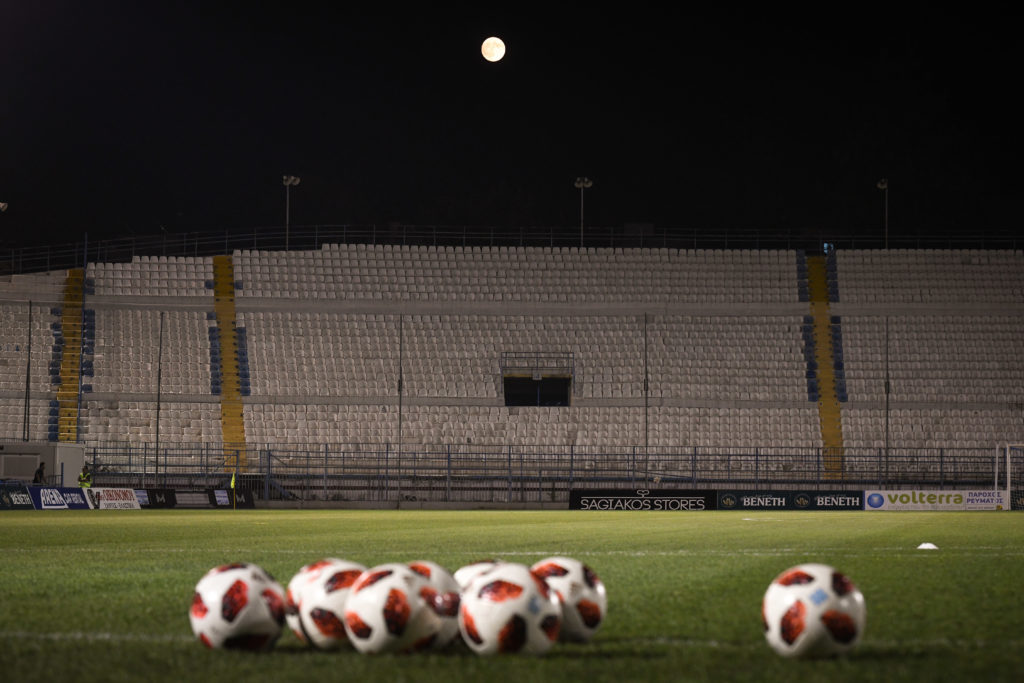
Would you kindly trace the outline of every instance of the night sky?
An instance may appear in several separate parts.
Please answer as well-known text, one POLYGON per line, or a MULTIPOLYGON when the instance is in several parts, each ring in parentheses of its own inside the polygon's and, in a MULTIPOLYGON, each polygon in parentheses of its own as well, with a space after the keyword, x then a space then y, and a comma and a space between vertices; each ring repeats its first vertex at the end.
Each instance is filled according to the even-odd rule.
POLYGON ((303 178, 291 194, 291 223, 527 227, 573 226, 579 223, 578 175, 594 180, 585 197, 585 222, 599 227, 648 222, 663 228, 764 231, 822 229, 853 235, 882 230, 882 198, 875 182, 889 178, 889 228, 893 235, 996 233, 1019 225, 1019 128, 1017 37, 1009 17, 945 13, 934 8, 913 17, 893 16, 884 5, 834 6, 828 14, 662 13, 574 4, 568 9, 512 13, 480 5, 468 12, 362 14, 344 10, 346 3, 179 3, 88 0, 0 2, 0 200, 10 205, 0 217, 0 246, 171 233, 280 226, 284 223, 283 173, 303 178), (480 57, 480 43, 491 34, 503 38, 509 50, 503 61, 492 64, 480 57))

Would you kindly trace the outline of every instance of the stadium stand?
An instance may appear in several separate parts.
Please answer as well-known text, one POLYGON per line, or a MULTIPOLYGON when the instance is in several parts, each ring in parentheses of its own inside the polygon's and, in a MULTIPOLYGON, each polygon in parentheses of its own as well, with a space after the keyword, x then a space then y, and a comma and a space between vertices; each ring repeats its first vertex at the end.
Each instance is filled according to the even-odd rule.
POLYGON ((326 299, 385 301, 580 303, 782 303, 795 300, 794 253, 786 250, 762 250, 578 249, 566 247, 431 247, 400 245, 329 245, 314 251, 272 252, 235 251, 243 298, 326 299))
MULTIPOLYGON (((745 454, 823 449, 822 404, 831 397, 842 416, 838 428, 851 472, 882 449, 992 449, 997 442, 1024 442, 1024 260, 1020 251, 912 250, 840 250, 825 260, 794 250, 735 250, 329 244, 320 249, 292 252, 235 250, 218 272, 211 257, 136 257, 125 263, 89 263, 85 270, 77 438, 94 449, 117 443, 146 448, 156 443, 159 388, 159 442, 166 448, 219 447, 240 437, 225 439, 225 383, 234 375, 242 414, 236 432, 249 448, 316 453, 326 445, 367 444, 386 447, 503 446, 596 450, 645 448, 679 453, 720 451, 741 462, 745 454), (501 358, 507 353, 562 354, 571 380, 567 405, 555 407, 505 406, 501 358), (228 295, 234 303, 230 316, 218 308, 228 295)), ((67 338, 66 271, 7 277, 0 285, 0 431, 6 437, 59 438, 54 412, 62 385, 58 348, 67 338), (28 421, 25 410, 28 333, 32 339, 28 421)))
POLYGON ((1020 250, 907 249, 903 250, 839 250, 836 254, 838 270, 841 274, 841 301, 845 303, 904 304, 924 303, 945 306, 953 304, 1000 303, 1018 306, 1024 301, 1024 275, 1021 271, 1022 256, 1020 250))
POLYGON ((161 256, 157 257, 137 256, 129 263, 90 263, 89 272, 95 295, 180 297, 208 297, 213 295, 213 270, 211 258, 161 256))
POLYGON ((96 393, 129 394, 147 390, 156 394, 156 366, 161 363, 161 391, 168 399, 174 395, 200 396, 209 394, 211 385, 209 325, 204 312, 148 309, 102 309, 97 309, 96 322, 98 334, 95 347, 92 391, 96 393), (161 313, 163 317, 163 343, 160 347, 161 313))

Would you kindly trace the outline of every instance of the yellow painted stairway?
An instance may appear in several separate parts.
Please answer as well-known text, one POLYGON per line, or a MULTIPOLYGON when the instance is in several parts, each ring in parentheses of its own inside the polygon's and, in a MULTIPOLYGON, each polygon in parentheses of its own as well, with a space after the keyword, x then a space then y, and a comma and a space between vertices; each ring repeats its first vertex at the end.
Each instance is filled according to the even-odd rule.
POLYGON ((247 465, 246 452, 246 442, 241 395, 241 384, 238 365, 238 342, 236 328, 234 273, 232 257, 228 254, 213 257, 215 312, 219 333, 221 372, 221 420, 226 469, 235 470, 235 453, 238 453, 237 468, 243 471, 247 465))
POLYGON ((82 332, 84 289, 84 269, 80 268, 68 269, 65 283, 63 305, 61 315, 61 333, 63 340, 60 369, 60 382, 57 392, 57 398, 59 407, 58 426, 58 440, 62 442, 76 442, 78 435, 79 391, 82 354, 82 332))
POLYGON ((835 364, 825 256, 812 256, 807 258, 808 287, 813 326, 819 395, 818 405, 820 430, 823 444, 825 478, 842 478, 844 449, 840 405, 836 389, 835 364))

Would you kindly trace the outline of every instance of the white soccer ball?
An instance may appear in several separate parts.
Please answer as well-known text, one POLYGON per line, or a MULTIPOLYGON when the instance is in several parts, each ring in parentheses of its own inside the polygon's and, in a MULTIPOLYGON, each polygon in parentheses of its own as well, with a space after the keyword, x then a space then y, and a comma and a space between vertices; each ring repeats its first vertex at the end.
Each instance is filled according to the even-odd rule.
POLYGON ((302 629, 299 614, 299 608, 304 592, 333 564, 345 562, 337 558, 325 558, 305 565, 293 575, 286 588, 286 622, 290 630, 303 642, 308 642, 302 629))
POLYGON ((435 591, 430 587, 425 577, 404 564, 388 563, 368 569, 360 575, 352 586, 345 605, 344 627, 351 643, 363 654, 412 652, 430 647, 442 627, 442 619, 434 609, 432 595, 435 591))
POLYGON ((500 563, 472 580, 462 594, 459 615, 460 631, 466 644, 477 654, 488 655, 506 653, 545 654, 558 638, 561 621, 561 604, 557 595, 542 578, 531 572, 529 567, 516 563, 500 563))
POLYGON ((434 610, 441 619, 441 627, 431 645, 432 649, 442 649, 449 645, 459 635, 458 616, 461 589, 454 577, 446 568, 434 562, 426 560, 417 560, 409 563, 410 568, 425 577, 430 590, 426 589, 421 589, 421 595, 431 603, 434 610))
POLYGON ((607 607, 606 589, 599 577, 591 568, 580 561, 572 558, 556 556, 540 560, 531 567, 531 571, 545 579, 550 588, 558 594, 562 603, 562 623, 558 640, 565 642, 586 642, 590 640, 602 624, 607 607))
POLYGON ((337 649, 346 644, 347 640, 344 624, 344 614, 345 604, 352 586, 365 569, 363 565, 350 561, 332 558, 328 563, 320 568, 319 575, 303 589, 297 606, 297 612, 300 630, 307 642, 320 649, 329 650, 337 649))
POLYGON ((460 590, 464 590, 475 577, 491 569, 502 562, 500 560, 484 559, 461 567, 453 573, 453 577, 459 586, 460 590))
POLYGON ((274 578, 257 565, 249 563, 236 563, 215 567, 205 574, 196 585, 189 613, 192 631, 202 643, 210 648, 253 650, 271 650, 282 632, 284 623, 285 603, 284 590, 274 578))
POLYGON ((845 575, 829 565, 810 563, 796 566, 784 571, 771 582, 763 598, 762 612, 766 641, 781 656, 812 658, 845 654, 859 642, 865 628, 866 610, 863 595, 845 575))

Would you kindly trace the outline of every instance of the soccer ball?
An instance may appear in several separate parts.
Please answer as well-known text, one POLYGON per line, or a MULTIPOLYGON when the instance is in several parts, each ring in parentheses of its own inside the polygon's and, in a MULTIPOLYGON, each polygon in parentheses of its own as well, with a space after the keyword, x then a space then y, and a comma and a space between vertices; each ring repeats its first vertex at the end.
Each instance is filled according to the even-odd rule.
POLYGON ((339 648, 347 642, 344 624, 344 607, 352 586, 366 568, 362 565, 349 561, 331 558, 326 565, 322 566, 318 575, 302 589, 297 606, 297 613, 300 631, 307 642, 320 649, 331 650, 339 648))
POLYGON ((799 565, 786 570, 772 581, 763 597, 762 614, 766 640, 778 654, 788 657, 824 657, 846 653, 858 643, 865 628, 866 612, 863 595, 845 575, 828 565, 811 563, 799 565))
POLYGON ((501 563, 501 560, 485 559, 464 566, 458 569, 453 573, 453 577, 460 588, 460 590, 464 590, 475 577, 501 563))
POLYGON ((562 603, 562 623, 558 640, 565 642, 587 642, 592 638, 602 623, 607 606, 606 590, 604 584, 592 569, 578 560, 566 557, 550 557, 535 563, 530 570, 545 579, 550 588, 558 594, 562 603))
POLYGON ((345 561, 335 558, 326 558, 305 565, 292 577, 287 586, 286 593, 286 622, 291 631, 303 642, 307 642, 307 638, 302 630, 299 609, 304 592, 334 564, 342 563, 345 561))
POLYGON ((192 630, 201 642, 209 648, 219 648, 263 651, 272 649, 280 635, 284 624, 285 602, 283 589, 273 577, 257 565, 249 563, 236 563, 215 567, 205 574, 196 585, 189 613, 192 630))
POLYGON ((459 635, 458 612, 460 597, 460 587, 451 573, 445 568, 431 561, 419 560, 409 563, 409 567, 426 578, 428 586, 435 592, 431 593, 426 589, 421 589, 421 594, 424 598, 429 599, 435 612, 441 617, 442 626, 432 644, 432 649, 441 649, 447 646, 459 635))
POLYGON ((474 578, 462 593, 459 615, 459 626, 464 641, 476 654, 487 655, 516 652, 539 655, 547 652, 558 638, 561 621, 561 604, 556 592, 551 590, 544 579, 531 572, 530 568, 518 563, 501 563, 474 578))
POLYGON ((429 648, 442 628, 442 618, 434 609, 433 598, 436 593, 425 577, 405 564, 388 563, 365 570, 353 584, 345 604, 344 626, 349 639, 357 650, 365 654, 392 652, 403 653, 429 648))

